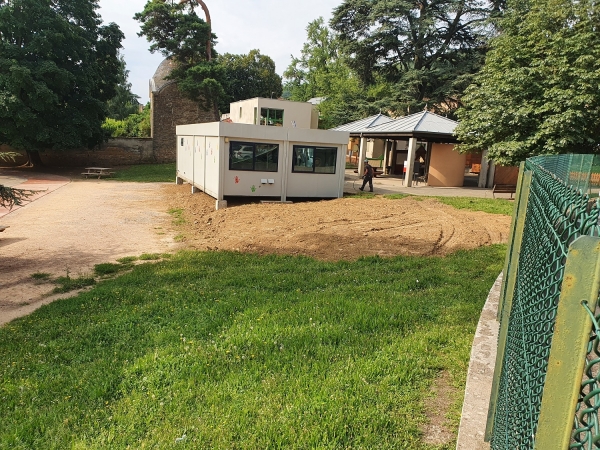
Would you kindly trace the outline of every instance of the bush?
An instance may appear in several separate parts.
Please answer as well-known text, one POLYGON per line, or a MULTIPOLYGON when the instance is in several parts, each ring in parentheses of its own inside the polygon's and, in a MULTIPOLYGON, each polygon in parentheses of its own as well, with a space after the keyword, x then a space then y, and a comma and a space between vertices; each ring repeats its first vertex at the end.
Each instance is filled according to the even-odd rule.
POLYGON ((106 134, 112 137, 150 137, 151 133, 150 120, 150 106, 148 102, 141 113, 133 114, 129 115, 125 120, 118 120, 107 118, 103 124, 102 127, 106 134))

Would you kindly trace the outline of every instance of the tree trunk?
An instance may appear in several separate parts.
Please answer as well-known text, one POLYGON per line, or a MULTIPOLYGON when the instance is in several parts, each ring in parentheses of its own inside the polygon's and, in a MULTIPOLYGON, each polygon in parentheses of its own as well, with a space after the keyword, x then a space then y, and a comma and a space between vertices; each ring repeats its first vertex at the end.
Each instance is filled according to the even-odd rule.
POLYGON ((29 160, 27 164, 26 165, 30 167, 44 167, 44 164, 41 159, 40 154, 38 151, 29 151, 28 149, 27 154, 29 160))

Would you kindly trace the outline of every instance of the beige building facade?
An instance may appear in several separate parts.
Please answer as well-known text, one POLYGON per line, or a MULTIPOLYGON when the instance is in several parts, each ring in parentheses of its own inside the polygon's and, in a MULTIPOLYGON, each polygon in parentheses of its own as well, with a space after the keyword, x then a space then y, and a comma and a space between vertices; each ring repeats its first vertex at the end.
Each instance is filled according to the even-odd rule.
POLYGON ((239 123, 266 126, 277 126, 287 128, 318 129, 318 112, 313 104, 306 102, 297 102, 277 99, 259 98, 253 98, 236 102, 230 104, 229 120, 234 123, 239 123))

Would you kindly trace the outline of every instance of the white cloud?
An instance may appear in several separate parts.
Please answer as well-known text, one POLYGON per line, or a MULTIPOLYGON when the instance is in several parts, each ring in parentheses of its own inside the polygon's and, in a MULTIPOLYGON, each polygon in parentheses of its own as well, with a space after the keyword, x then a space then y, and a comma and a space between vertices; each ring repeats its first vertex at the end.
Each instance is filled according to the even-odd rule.
MULTIPOLYGON (((256 49, 269 56, 275 61, 277 73, 282 74, 291 60, 290 55, 299 56, 306 36, 306 28, 309 22, 321 16, 328 21, 334 8, 343 2, 340 0, 305 0, 301 2, 289 0, 205 0, 210 12, 213 30, 218 39, 216 47, 217 52, 240 54, 256 49)), ((114 22, 118 24, 125 35, 123 54, 130 72, 129 79, 133 86, 133 92, 141 97, 143 103, 148 102, 148 81, 164 57, 157 53, 151 54, 148 50, 150 44, 143 38, 138 37, 139 25, 133 18, 134 14, 143 10, 146 0, 99 0, 100 8, 99 12, 104 22, 114 22)))

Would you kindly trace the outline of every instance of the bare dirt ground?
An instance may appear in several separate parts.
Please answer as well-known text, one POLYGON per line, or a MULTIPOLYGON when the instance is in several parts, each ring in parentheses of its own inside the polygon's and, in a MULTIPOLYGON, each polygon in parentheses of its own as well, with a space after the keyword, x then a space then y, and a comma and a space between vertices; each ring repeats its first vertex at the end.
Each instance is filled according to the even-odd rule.
POLYGON ((171 219, 168 213, 161 184, 121 183, 104 180, 88 180, 71 182, 40 198, 2 217, 1 223, 10 227, 0 235, 0 325, 17 317, 25 315, 42 305, 59 298, 65 298, 66 294, 47 296, 55 285, 37 282, 30 276, 35 273, 49 273, 53 277, 91 275, 95 264, 110 262, 125 256, 138 256, 143 253, 161 253, 171 251, 178 247, 172 240, 171 219))
POLYGON ((53 277, 69 275, 73 277, 92 274, 94 264, 110 262, 125 256, 138 256, 143 253, 164 253, 183 248, 239 251, 243 252, 303 255, 325 260, 351 260, 370 255, 386 257, 398 255, 443 255, 459 249, 466 249, 506 241, 510 217, 455 209, 432 199, 419 201, 409 198, 389 200, 379 196, 373 199, 347 198, 323 201, 309 201, 290 204, 261 204, 230 200, 228 209, 214 211, 215 200, 203 193, 191 194, 189 185, 132 183, 121 183, 108 180, 81 180, 74 176, 73 181, 1 218, 2 225, 10 226, 0 237, 0 324, 29 313, 43 304, 68 295, 63 294, 48 296, 54 285, 37 282, 30 276, 35 273, 50 273, 53 277), (176 226, 168 212, 172 208, 181 210, 184 223, 176 226))
POLYGON ((187 246, 198 249, 227 250, 265 254, 269 253, 303 255, 325 260, 356 259, 362 256, 431 255, 442 255, 461 249, 469 249, 506 241, 511 217, 456 209, 432 199, 418 201, 409 197, 397 200, 389 200, 380 196, 372 199, 351 198, 283 204, 229 203, 230 208, 214 211, 215 200, 205 194, 190 194, 190 186, 165 185, 164 189, 170 208, 183 210, 186 223, 181 228, 187 246))

